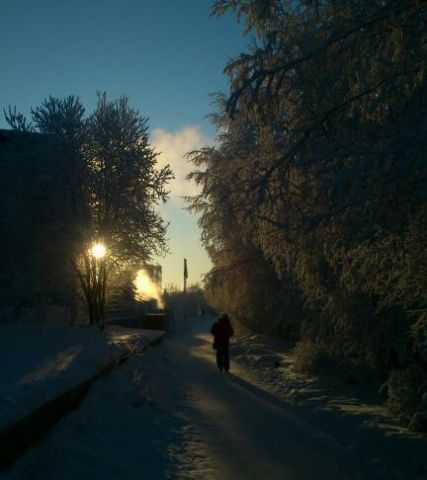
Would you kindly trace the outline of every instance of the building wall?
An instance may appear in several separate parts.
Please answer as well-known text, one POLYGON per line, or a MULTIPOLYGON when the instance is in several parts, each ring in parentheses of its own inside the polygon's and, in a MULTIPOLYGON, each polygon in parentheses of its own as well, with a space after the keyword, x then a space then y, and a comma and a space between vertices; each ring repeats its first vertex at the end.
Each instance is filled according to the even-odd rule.
POLYGON ((0 130, 0 308, 4 308, 2 318, 14 321, 25 321, 31 318, 34 322, 42 317, 42 310, 49 306, 55 307, 44 317, 66 317, 69 322, 76 310, 76 301, 77 289, 76 280, 68 260, 68 243, 69 235, 66 216, 61 216, 61 210, 65 210, 67 200, 65 195, 66 189, 59 171, 59 162, 43 136, 34 134, 23 134, 0 130))

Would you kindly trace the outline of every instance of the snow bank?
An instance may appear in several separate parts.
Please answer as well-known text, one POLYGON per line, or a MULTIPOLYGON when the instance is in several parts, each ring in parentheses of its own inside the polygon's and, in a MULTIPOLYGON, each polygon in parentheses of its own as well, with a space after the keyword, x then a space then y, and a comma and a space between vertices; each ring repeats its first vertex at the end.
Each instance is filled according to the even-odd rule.
POLYGON ((239 373, 251 382, 277 398, 286 402, 288 411, 311 425, 337 445, 357 455, 364 461, 376 464, 385 473, 381 478, 417 479, 426 478, 427 467, 426 462, 427 442, 422 435, 411 432, 387 411, 382 395, 378 393, 379 380, 371 377, 362 371, 359 372, 360 381, 356 381, 338 368, 328 375, 318 376, 309 376, 298 372, 294 367, 295 359, 292 351, 286 343, 267 335, 250 334, 238 328, 231 347, 232 371, 236 366, 240 367, 239 373))
POLYGON ((117 326, 109 326, 104 333, 97 328, 85 326, 72 327, 68 326, 40 326, 17 324, 0 324, 0 432, 66 391, 87 380, 114 361, 118 361, 136 350, 143 348, 161 336, 162 332, 147 330, 138 330, 117 326))

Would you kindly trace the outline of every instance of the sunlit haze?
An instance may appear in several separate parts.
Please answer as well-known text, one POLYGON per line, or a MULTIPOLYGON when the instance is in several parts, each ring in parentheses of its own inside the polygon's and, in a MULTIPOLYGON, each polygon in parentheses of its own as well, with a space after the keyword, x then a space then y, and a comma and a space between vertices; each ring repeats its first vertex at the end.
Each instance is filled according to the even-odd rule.
POLYGON ((162 293, 159 289, 157 285, 153 282, 149 275, 144 269, 140 269, 137 273, 133 281, 134 286, 136 294, 136 299, 140 301, 147 301, 153 299, 157 300, 159 306, 162 306, 162 293))

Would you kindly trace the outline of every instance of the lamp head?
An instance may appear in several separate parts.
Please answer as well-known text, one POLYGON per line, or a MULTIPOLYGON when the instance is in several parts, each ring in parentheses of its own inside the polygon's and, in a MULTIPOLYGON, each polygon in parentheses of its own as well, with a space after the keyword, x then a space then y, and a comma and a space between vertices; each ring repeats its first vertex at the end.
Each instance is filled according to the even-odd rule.
POLYGON ((98 242, 92 246, 91 250, 93 257, 99 259, 103 258, 106 254, 106 248, 103 244, 98 242))

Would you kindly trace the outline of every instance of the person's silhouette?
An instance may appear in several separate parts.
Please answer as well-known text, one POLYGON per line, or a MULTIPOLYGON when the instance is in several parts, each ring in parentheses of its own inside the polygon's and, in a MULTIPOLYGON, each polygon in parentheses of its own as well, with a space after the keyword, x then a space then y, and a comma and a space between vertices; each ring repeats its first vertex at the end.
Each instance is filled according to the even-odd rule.
POLYGON ((229 351, 229 346, 230 338, 233 336, 234 332, 227 314, 223 314, 211 327, 211 332, 214 337, 213 348, 216 349, 216 360, 219 371, 223 371, 228 372, 230 368, 229 351))

